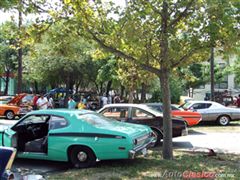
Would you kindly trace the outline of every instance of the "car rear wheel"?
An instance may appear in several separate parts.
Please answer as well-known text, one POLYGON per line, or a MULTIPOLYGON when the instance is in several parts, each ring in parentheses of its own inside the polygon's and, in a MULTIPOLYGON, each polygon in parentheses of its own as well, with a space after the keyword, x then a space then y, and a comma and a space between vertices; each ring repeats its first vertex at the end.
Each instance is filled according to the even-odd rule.
POLYGON ((221 115, 218 119, 218 124, 222 126, 225 126, 229 124, 230 120, 230 118, 228 116, 224 115, 222 117, 221 115))
POLYGON ((162 137, 162 133, 155 129, 152 129, 154 137, 156 138, 156 141, 154 145, 153 146, 155 147, 159 145, 160 145, 162 137))
POLYGON ((83 146, 76 146, 72 148, 69 153, 69 159, 72 165, 76 168, 84 168, 94 166, 96 163, 96 157, 92 150, 90 148, 83 146))
POLYGON ((6 118, 10 120, 14 119, 15 117, 15 115, 13 111, 7 111, 5 114, 6 118))

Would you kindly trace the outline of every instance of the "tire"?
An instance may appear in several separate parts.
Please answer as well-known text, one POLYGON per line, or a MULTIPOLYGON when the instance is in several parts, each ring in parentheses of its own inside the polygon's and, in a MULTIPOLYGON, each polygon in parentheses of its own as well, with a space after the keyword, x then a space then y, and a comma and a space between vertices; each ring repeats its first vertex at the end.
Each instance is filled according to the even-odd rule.
POLYGON ((13 111, 6 111, 5 115, 6 117, 6 119, 13 120, 15 117, 15 115, 13 111))
POLYGON ((152 129, 153 132, 155 137, 156 137, 157 140, 156 141, 154 145, 152 146, 155 147, 157 146, 160 145, 162 137, 162 133, 155 129, 152 129))
POLYGON ((225 115, 221 115, 223 116, 218 117, 217 121, 219 125, 224 126, 228 125, 230 121, 230 117, 225 115))
POLYGON ((71 148, 69 152, 69 160, 73 167, 78 168, 85 168, 93 166, 96 164, 96 157, 92 150, 90 148, 83 146, 76 146, 72 148, 71 148))

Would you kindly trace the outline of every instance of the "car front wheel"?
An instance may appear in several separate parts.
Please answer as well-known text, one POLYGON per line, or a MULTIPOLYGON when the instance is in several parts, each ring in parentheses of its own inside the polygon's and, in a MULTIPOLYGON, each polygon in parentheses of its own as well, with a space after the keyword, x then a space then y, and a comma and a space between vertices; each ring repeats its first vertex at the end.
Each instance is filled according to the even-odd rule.
POLYGON ((84 168, 94 166, 96 163, 96 157, 92 150, 90 148, 83 146, 76 146, 72 148, 69 153, 69 159, 72 165, 76 168, 84 168))
POLYGON ((160 145, 162 137, 162 133, 155 129, 152 129, 154 137, 155 137, 156 141, 154 145, 153 146, 155 147, 159 145, 160 145))
POLYGON ((219 125, 224 126, 228 125, 230 121, 230 118, 228 116, 224 115, 222 117, 221 115, 218 119, 218 121, 219 125))
POLYGON ((7 111, 5 114, 6 118, 10 120, 14 119, 15 117, 14 112, 12 111, 7 111))

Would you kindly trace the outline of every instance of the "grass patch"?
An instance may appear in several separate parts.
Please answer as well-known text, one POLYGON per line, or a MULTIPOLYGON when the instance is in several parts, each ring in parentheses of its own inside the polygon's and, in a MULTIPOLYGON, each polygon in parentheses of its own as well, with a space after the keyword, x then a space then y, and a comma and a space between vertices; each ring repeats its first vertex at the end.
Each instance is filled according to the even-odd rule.
POLYGON ((182 179, 183 173, 196 172, 206 172, 217 173, 220 177, 216 179, 237 179, 240 175, 240 157, 236 155, 231 155, 219 154, 216 156, 209 157, 202 153, 196 153, 184 152, 176 150, 174 152, 174 160, 171 161, 162 159, 161 150, 160 148, 155 148, 150 150, 150 154, 146 157, 139 157, 134 160, 125 160, 103 161, 99 162, 96 167, 92 168, 84 169, 70 169, 64 172, 53 174, 49 174, 46 179, 59 179, 74 180, 78 179, 85 180, 107 180, 134 179, 138 180, 153 179, 182 179))
POLYGON ((240 121, 231 121, 229 125, 225 126, 221 126, 214 123, 208 123, 200 124, 196 126, 189 127, 188 129, 191 131, 191 130, 195 131, 210 132, 240 132, 240 121))

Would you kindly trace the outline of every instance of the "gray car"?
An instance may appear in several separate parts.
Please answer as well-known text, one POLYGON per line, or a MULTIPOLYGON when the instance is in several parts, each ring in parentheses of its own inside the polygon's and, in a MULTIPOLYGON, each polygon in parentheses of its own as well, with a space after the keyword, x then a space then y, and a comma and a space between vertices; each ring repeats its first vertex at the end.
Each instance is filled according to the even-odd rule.
POLYGON ((226 107, 221 104, 211 101, 190 101, 180 106, 180 108, 182 108, 185 110, 196 111, 202 114, 202 121, 214 121, 223 126, 228 125, 230 121, 236 120, 240 120, 240 109, 234 108, 226 107))

